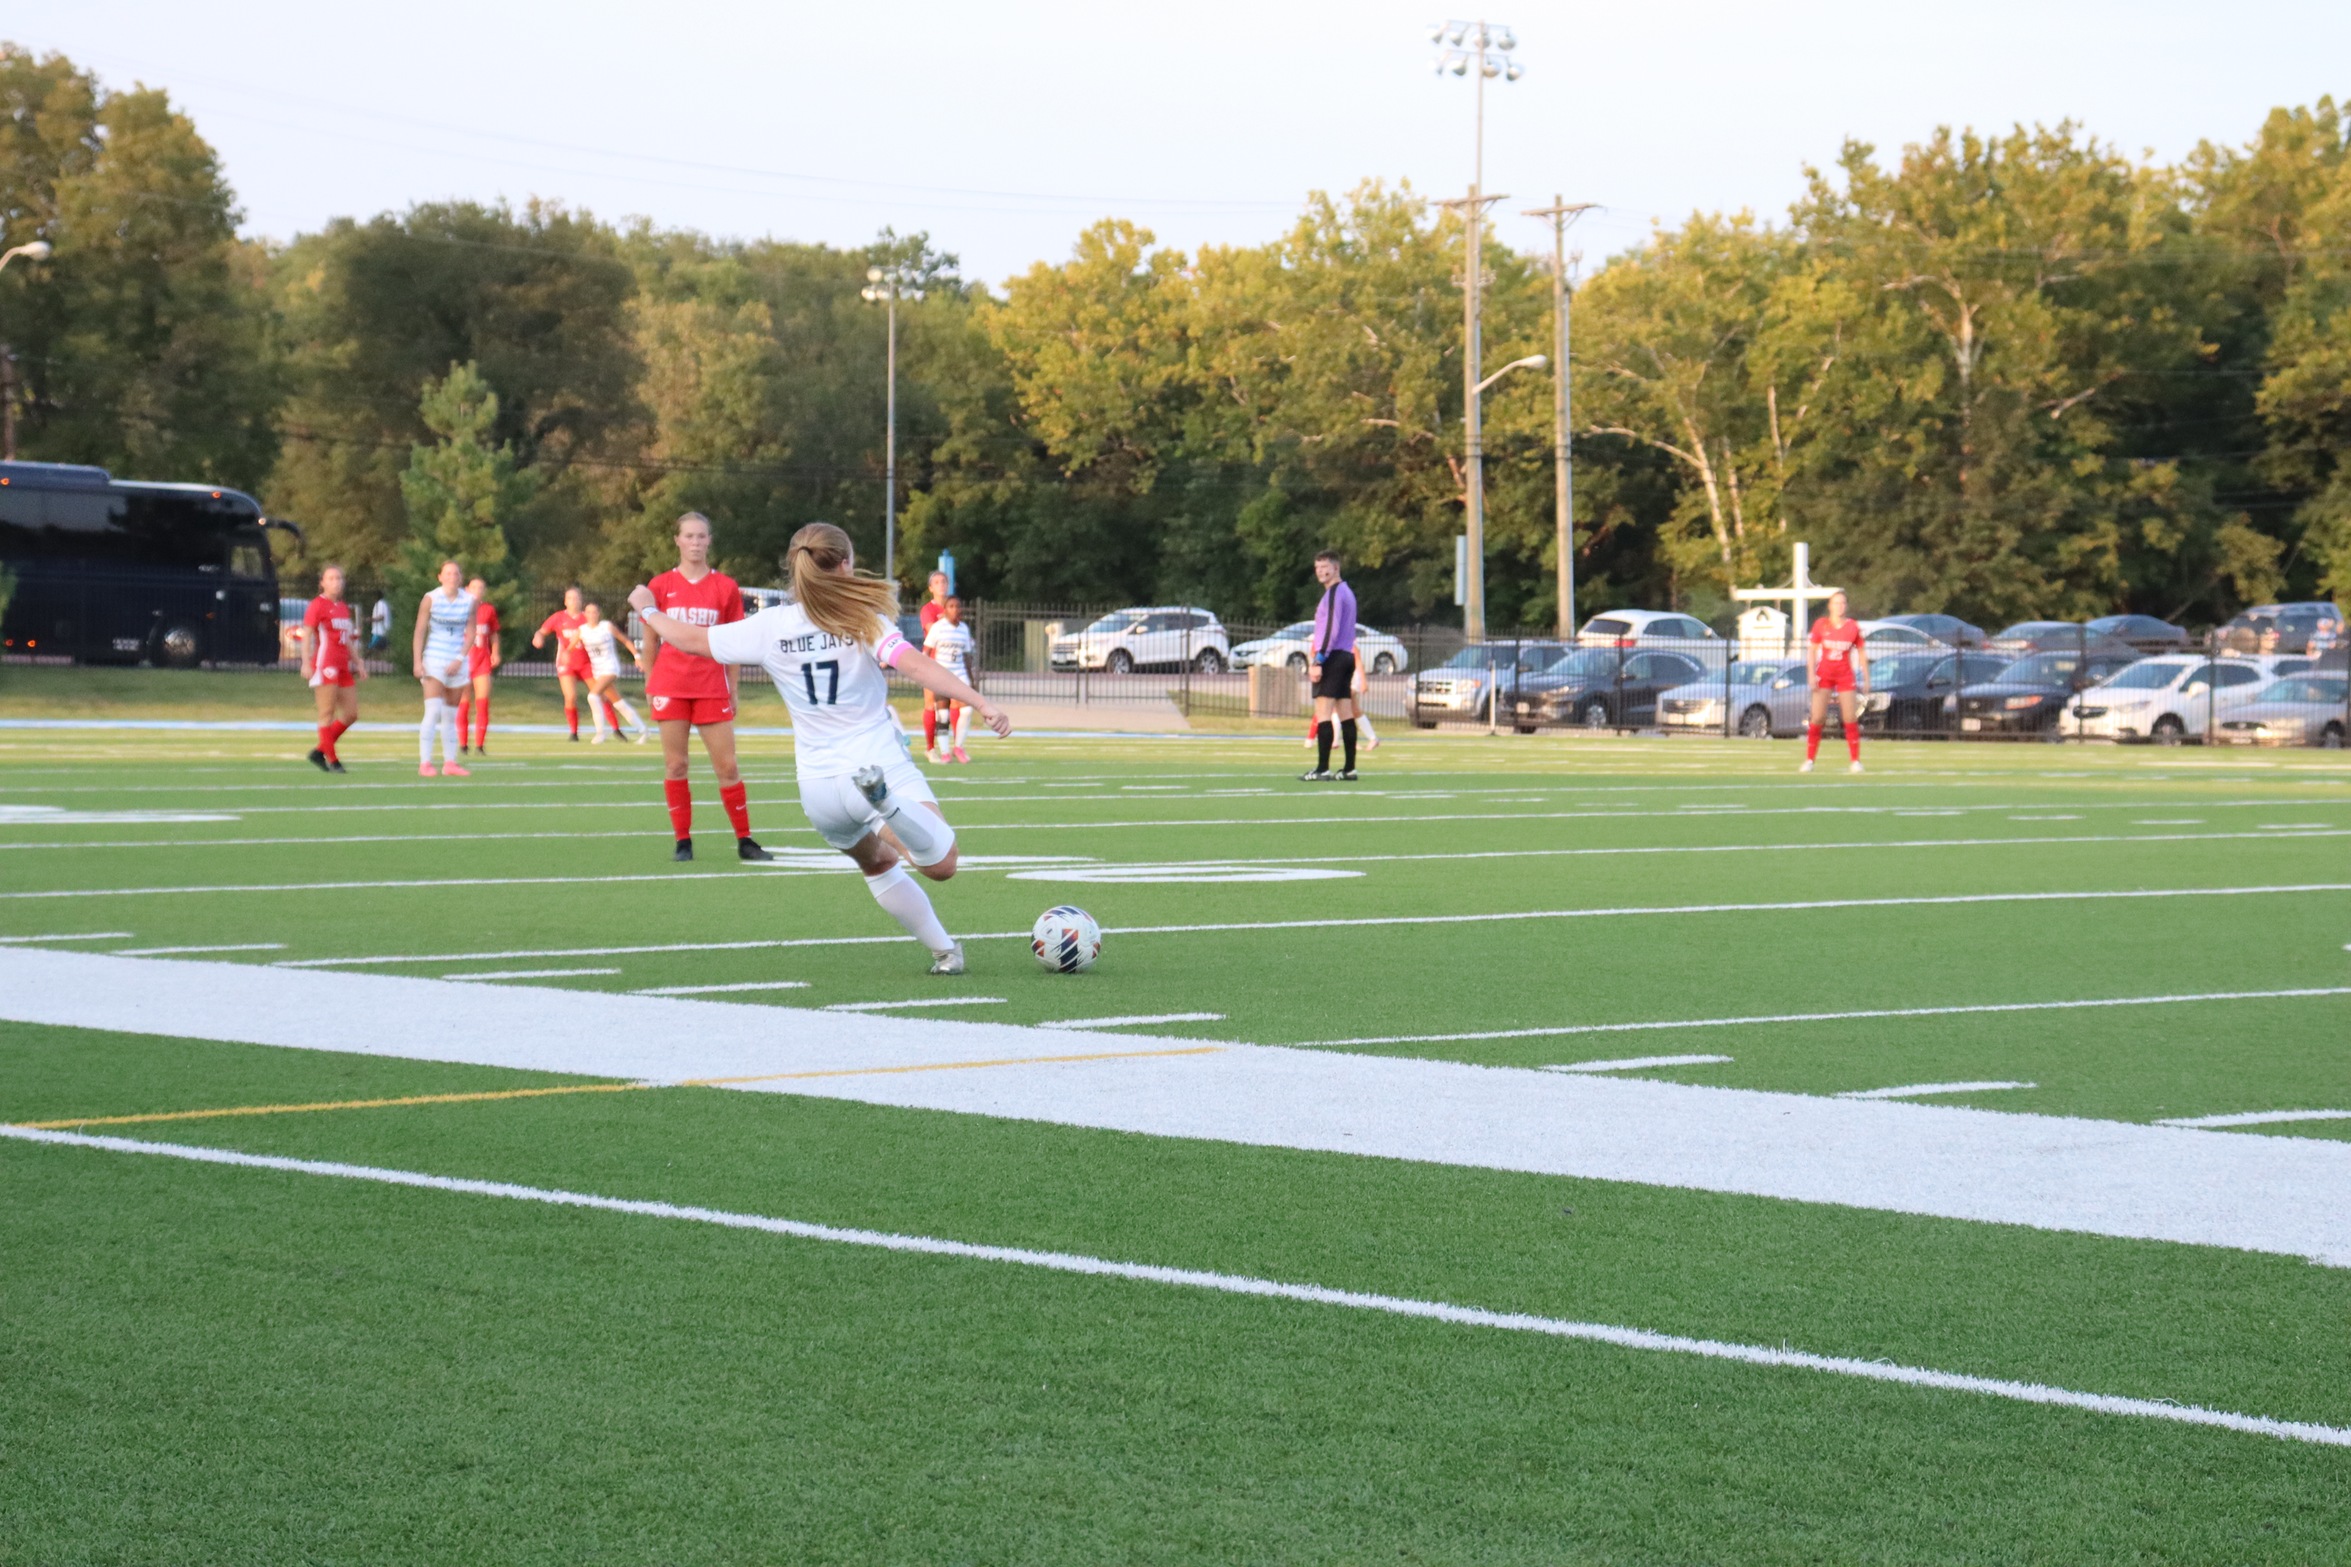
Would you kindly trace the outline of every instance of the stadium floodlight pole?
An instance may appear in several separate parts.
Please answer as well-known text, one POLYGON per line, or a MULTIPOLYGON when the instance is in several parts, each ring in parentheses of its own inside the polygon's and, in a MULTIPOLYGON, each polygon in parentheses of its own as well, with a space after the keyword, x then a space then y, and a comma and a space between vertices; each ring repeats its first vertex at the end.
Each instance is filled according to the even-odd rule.
MULTIPOLYGON (((17 388, 13 350, 6 342, 0 342, 0 460, 14 462, 17 457, 17 388)), ((0 252, 0 271, 20 255, 31 261, 45 261, 54 253, 51 244, 43 240, 34 240, 0 252)))
POLYGON ((885 580, 895 581, 896 446, 896 305, 900 297, 919 301, 924 292, 911 284, 911 275, 902 266, 873 265, 867 271, 868 285, 860 294, 868 302, 883 302, 886 308, 885 549, 885 580))
POLYGON ((1464 637, 1474 642, 1485 638, 1483 434, 1480 403, 1482 276, 1482 216, 1486 204, 1508 198, 1482 192, 1484 82, 1491 77, 1516 82, 1524 70, 1511 56, 1518 43, 1508 26, 1478 21, 1451 20, 1431 27, 1428 37, 1437 47, 1436 72, 1476 78, 1473 178, 1467 199, 1458 203, 1464 214, 1464 266, 1465 512, 1468 558, 1464 614, 1464 637))
POLYGON ((1557 580, 1557 633, 1563 640, 1575 637, 1575 583, 1570 406, 1570 290, 1567 276, 1566 229, 1595 203, 1568 204, 1557 194, 1551 207, 1526 210, 1522 215, 1551 218, 1554 229, 1553 293, 1556 345, 1554 377, 1556 566, 1557 580))

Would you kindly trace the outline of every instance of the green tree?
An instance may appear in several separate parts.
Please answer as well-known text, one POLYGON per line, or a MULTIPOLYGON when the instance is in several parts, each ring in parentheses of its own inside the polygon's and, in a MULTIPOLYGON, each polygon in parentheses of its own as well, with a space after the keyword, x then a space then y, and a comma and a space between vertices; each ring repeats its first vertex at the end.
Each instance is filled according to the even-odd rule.
POLYGON ((400 558, 394 598, 407 605, 432 587, 441 563, 454 558, 469 576, 481 576, 505 617, 520 609, 521 587, 506 530, 531 504, 542 482, 536 473, 521 467, 511 443, 496 440, 500 402, 474 363, 452 365, 445 376, 427 384, 419 404, 419 420, 438 439, 414 447, 400 481, 409 530, 400 558))
POLYGON ((47 264, 13 264, 0 292, 0 335, 17 353, 26 389, 19 443, 27 457, 101 464, 125 476, 214 482, 256 488, 274 460, 279 384, 272 367, 260 249, 238 241, 236 203, 213 150, 159 90, 108 91, 61 55, 38 60, 17 46, 0 44, 0 244, 51 241, 55 254, 47 264))

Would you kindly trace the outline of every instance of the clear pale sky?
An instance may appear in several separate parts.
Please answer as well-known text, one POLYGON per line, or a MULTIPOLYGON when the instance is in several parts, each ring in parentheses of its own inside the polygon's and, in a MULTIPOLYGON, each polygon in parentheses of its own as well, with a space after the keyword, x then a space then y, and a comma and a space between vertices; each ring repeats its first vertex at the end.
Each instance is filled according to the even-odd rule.
MULTIPOLYGON (((252 234, 284 239, 339 215, 370 215, 428 199, 553 197, 613 220, 633 215, 720 235, 861 244, 883 226, 927 231, 975 277, 994 281, 1067 252, 1077 230, 1101 215, 1131 216, 1177 246, 1263 240, 1283 227, 1306 193, 1379 177, 1450 195, 1470 179, 1472 84, 1432 72, 1431 9, 1389 0, 1191 0, 1184 4, 747 4, 724 0, 405 0, 395 7, 264 0, 79 0, 18 9, 0 35, 96 69, 108 84, 166 87, 223 154, 252 234)), ((1524 80, 1488 86, 1486 189, 1508 193, 1499 233, 1521 247, 1548 242, 1540 224, 1515 214, 1558 193, 1604 204, 1576 234, 1593 260, 1694 209, 1747 209, 1777 219, 1800 190, 1803 164, 1830 162, 1847 135, 1893 150, 1945 123, 1991 128, 2071 117, 2122 148, 2176 158, 2202 139, 2244 141, 2271 106, 2351 93, 2351 4, 2334 0, 1980 0, 1958 7, 1891 0, 1793 0, 1777 6, 1698 0, 1600 7, 1508 0, 1524 80)))

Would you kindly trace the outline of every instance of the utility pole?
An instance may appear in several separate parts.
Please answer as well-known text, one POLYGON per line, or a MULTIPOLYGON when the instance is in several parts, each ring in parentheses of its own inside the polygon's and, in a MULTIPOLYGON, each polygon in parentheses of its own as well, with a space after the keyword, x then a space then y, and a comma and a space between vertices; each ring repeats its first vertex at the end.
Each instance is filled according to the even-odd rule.
POLYGON ((1568 204, 1558 194, 1549 208, 1530 209, 1522 215, 1552 219, 1555 243, 1553 293, 1555 325, 1554 386, 1555 442, 1555 512, 1557 536, 1557 634, 1565 641, 1576 634, 1570 407, 1570 290, 1567 278, 1566 229, 1595 203, 1568 204))
POLYGON ((922 289, 911 286, 906 268, 895 264, 887 268, 877 265, 867 268, 868 285, 860 294, 865 301, 886 303, 886 361, 885 500, 885 580, 895 582, 896 442, 896 345, 895 308, 899 298, 922 299, 922 289))
POLYGON ((1431 29, 1430 40, 1439 46, 1437 73, 1476 76, 1473 178, 1466 200, 1440 204, 1461 207, 1464 217, 1464 260, 1465 516, 1468 554, 1464 614, 1464 635, 1474 643, 1485 638, 1483 437, 1480 395, 1491 379, 1481 382, 1482 216, 1485 205, 1507 197, 1482 193, 1483 87, 1487 78, 1520 79, 1524 69, 1509 57, 1518 44, 1509 27, 1481 22, 1450 21, 1431 29))
MULTIPOLYGON (((17 457, 18 389, 15 356, 10 345, 0 341, 0 460, 14 462, 17 457)), ((36 240, 0 252, 0 271, 20 256, 32 261, 45 261, 52 255, 52 247, 48 241, 36 240)))

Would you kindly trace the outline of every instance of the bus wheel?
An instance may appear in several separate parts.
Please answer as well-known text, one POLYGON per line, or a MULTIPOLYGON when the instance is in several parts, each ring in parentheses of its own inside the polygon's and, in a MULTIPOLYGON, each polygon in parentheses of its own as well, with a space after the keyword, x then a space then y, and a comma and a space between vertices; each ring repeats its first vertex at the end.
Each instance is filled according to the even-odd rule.
POLYGON ((158 631, 153 640, 152 659, 156 667, 188 669, 198 666, 202 656, 201 632, 193 622, 182 619, 167 621, 158 631))

